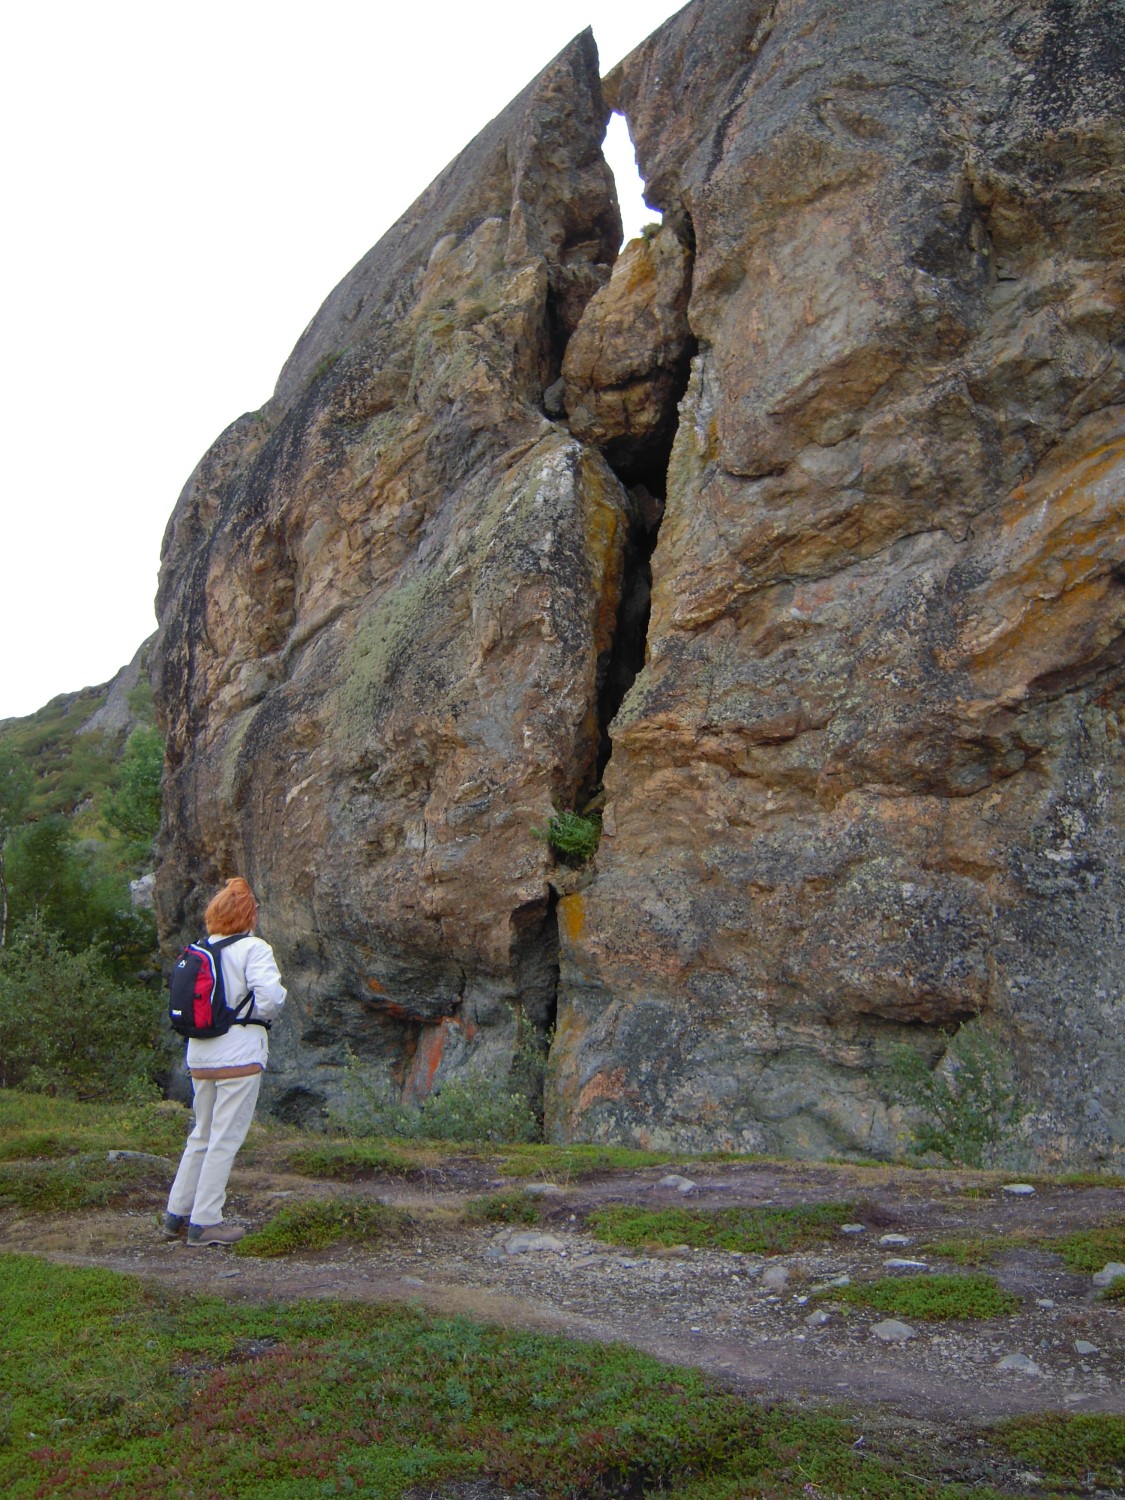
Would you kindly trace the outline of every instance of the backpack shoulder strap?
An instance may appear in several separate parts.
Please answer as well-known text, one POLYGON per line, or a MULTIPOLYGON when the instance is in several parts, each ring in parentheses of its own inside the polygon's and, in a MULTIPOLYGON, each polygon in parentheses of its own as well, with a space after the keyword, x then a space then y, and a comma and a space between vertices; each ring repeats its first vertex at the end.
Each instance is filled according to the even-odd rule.
POLYGON ((203 939, 203 946, 207 947, 213 952, 218 951, 244 938, 250 936, 250 932, 242 932, 225 936, 212 943, 209 939, 203 939))
MULTIPOLYGON (((259 1026, 268 1031, 271 1029, 271 1023, 267 1020, 245 1017, 240 1014, 243 1010, 252 1008, 254 1001, 254 993, 251 989, 244 998, 232 1010, 233 1024, 259 1026)), ((226 936, 213 943, 208 943, 209 950, 214 953, 231 944, 252 935, 247 931, 226 936)))

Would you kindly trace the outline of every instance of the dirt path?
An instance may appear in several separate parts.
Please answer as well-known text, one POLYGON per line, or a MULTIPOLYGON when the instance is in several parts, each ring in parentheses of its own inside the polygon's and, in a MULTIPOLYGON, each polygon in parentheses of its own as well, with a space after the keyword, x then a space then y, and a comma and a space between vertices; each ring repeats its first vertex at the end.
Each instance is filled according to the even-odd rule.
POLYGON ((886 1315, 810 1293, 841 1275, 856 1281, 885 1272, 887 1260, 922 1258, 933 1271, 959 1269, 918 1248, 955 1235, 1061 1234, 1125 1215, 1125 1189, 1039 1185, 1034 1195, 1012 1196, 999 1181, 966 1174, 772 1164, 729 1165, 692 1169, 696 1187, 686 1194, 660 1183, 663 1171, 621 1172, 555 1186, 542 1197, 543 1221, 536 1232, 517 1227, 470 1227, 457 1217, 467 1197, 514 1182, 492 1178, 487 1164, 453 1161, 416 1181, 376 1178, 342 1187, 261 1165, 236 1169, 228 1213, 261 1223, 285 1203, 316 1196, 360 1194, 415 1211, 418 1226, 399 1241, 260 1260, 160 1240, 149 1209, 79 1215, 8 1217, 0 1226, 0 1249, 37 1251, 71 1263, 106 1266, 188 1291, 221 1290, 258 1301, 312 1297, 414 1302, 433 1310, 601 1341, 622 1341, 660 1357, 709 1370, 750 1395, 845 1404, 945 1422, 974 1423, 1014 1413, 1042 1410, 1125 1413, 1125 1321, 1121 1304, 1101 1301, 1089 1275, 1068 1273, 1060 1256, 1013 1243, 991 1266, 1001 1285, 1021 1297, 1020 1311, 1002 1319, 912 1324, 913 1338, 889 1344, 872 1331, 886 1315), (589 1210, 611 1202, 661 1207, 761 1206, 830 1201, 852 1203, 863 1232, 839 1234, 826 1246, 772 1258, 683 1248, 661 1253, 625 1252, 594 1239, 582 1226, 589 1210), (548 1247, 517 1250, 515 1236, 531 1232, 549 1237, 548 1247), (1034 1370, 1001 1368, 1002 1359, 1015 1354, 1034 1370), (886 1234, 900 1235, 906 1243, 880 1244, 886 1234))

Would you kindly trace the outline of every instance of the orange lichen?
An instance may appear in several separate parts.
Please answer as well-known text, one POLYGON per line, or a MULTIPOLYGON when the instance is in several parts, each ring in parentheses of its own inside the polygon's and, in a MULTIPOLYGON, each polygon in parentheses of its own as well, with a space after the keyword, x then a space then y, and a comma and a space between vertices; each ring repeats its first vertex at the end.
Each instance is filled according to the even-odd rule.
POLYGON ((577 942, 581 937, 585 924, 585 910, 582 895, 575 893, 562 898, 559 903, 559 913, 560 923, 567 939, 572 942, 577 942))
POLYGON ((615 1100, 620 1098, 625 1090, 625 1069, 623 1066, 595 1074, 582 1089, 577 1104, 577 1112, 580 1114, 599 1100, 615 1100))

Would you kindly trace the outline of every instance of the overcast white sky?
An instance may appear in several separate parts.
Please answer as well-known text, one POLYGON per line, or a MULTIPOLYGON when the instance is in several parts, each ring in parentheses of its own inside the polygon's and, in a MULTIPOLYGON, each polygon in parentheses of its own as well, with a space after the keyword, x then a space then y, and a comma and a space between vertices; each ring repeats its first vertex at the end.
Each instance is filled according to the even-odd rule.
MULTIPOLYGON (((294 342, 331 289, 443 167, 575 34, 592 24, 605 71, 680 7, 680 0, 569 0, 553 6, 501 0, 408 5, 375 0, 196 0, 182 7, 142 0, 60 0, 8 7, 0 31, 0 116, 6 232, 0 245, 7 354, 3 362, 4 491, 0 505, 0 718, 30 713, 58 694, 109 680, 156 625, 152 607, 162 532, 181 487, 208 446, 233 418, 264 403, 294 342)), ((631 156, 626 136, 611 159, 621 190, 631 156)), ((633 207, 630 229, 655 216, 633 207)))

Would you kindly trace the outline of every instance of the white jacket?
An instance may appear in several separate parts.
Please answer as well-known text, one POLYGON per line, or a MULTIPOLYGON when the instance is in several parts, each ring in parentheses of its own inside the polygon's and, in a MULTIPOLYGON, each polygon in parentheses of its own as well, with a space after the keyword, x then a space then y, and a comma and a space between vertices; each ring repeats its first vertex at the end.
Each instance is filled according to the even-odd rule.
MULTIPOLYGON (((220 957, 227 1004, 234 1008, 253 990, 254 1001, 249 1014, 257 1018, 271 1021, 281 1013, 286 997, 272 948, 263 939, 251 934, 221 950, 220 957)), ((186 1059, 188 1068, 214 1068, 258 1063, 264 1068, 268 1058, 268 1032, 263 1026, 235 1024, 226 1035, 210 1038, 192 1038, 188 1040, 186 1059)), ((207 939, 212 945, 222 939, 216 935, 207 939)))

